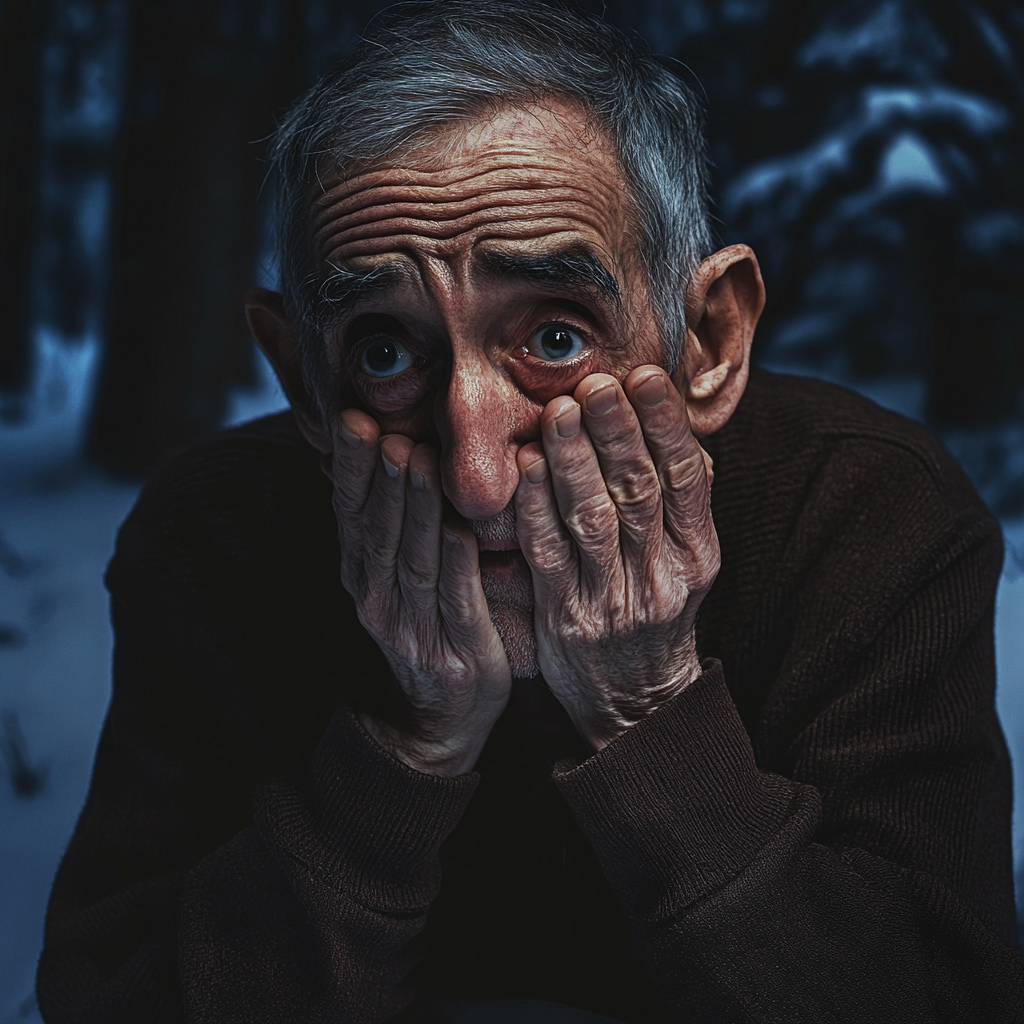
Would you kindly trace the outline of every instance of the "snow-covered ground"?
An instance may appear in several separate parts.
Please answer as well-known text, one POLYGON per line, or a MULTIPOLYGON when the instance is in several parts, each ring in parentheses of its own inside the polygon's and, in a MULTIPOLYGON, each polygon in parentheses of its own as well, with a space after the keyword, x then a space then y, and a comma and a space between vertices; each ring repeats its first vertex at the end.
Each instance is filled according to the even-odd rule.
MULTIPOLYGON (((96 744, 110 695, 111 634, 103 575, 119 526, 136 500, 139 486, 109 480, 83 464, 78 451, 95 362, 95 346, 87 342, 72 348, 46 337, 40 338, 33 418, 20 427, 0 426, 0 743, 20 748, 25 763, 19 766, 0 760, 0 1024, 33 1024, 40 1020, 33 996, 35 966, 42 943, 43 914, 52 879, 84 800, 96 744), (18 795, 13 774, 20 772, 22 788, 40 787, 32 794, 18 795)), ((263 363, 260 390, 235 394, 225 422, 239 422, 283 407, 284 399, 263 363)))
MULTIPOLYGON (((35 419, 25 426, 0 428, 0 735, 22 751, 24 762, 20 769, 23 788, 40 784, 34 795, 17 795, 11 764, 3 764, 0 794, 0 1024, 39 1022, 32 991, 48 889, 84 798, 98 734, 109 697, 111 639, 102 574, 113 547, 117 528, 136 498, 138 487, 105 479, 83 465, 76 454, 93 358, 86 349, 62 353, 55 350, 41 360, 35 419)), ((1009 554, 999 593, 997 617, 998 706, 1016 764, 1024 769, 1024 520, 1006 526, 1009 554)), ((281 406, 282 398, 265 376, 261 392, 238 395, 227 420, 235 422, 281 406)), ((1015 852, 1019 893, 1024 894, 1024 770, 1017 770, 1015 852)), ((885 404, 906 406, 907 393, 897 390, 873 395, 885 404)))

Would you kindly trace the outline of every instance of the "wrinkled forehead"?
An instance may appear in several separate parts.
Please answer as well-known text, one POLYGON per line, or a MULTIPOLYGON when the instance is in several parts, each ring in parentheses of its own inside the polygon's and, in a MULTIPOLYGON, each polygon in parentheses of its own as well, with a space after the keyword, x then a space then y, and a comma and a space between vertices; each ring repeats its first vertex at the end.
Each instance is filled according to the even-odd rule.
POLYGON ((313 193, 311 219, 313 257, 323 267, 408 250, 443 259, 468 255, 480 245, 554 246, 580 243, 612 255, 613 261, 634 236, 626 187, 612 139, 589 121, 582 110, 563 100, 500 108, 475 121, 449 125, 381 161, 325 176, 313 193))

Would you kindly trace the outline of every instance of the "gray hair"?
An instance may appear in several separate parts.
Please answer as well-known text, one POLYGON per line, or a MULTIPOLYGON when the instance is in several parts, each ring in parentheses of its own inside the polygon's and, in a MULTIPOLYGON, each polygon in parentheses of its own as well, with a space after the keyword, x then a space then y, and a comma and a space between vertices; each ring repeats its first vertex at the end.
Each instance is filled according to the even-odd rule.
POLYGON ((430 0, 400 5, 372 24, 359 44, 295 104, 275 134, 270 157, 277 187, 277 229, 281 282, 286 312, 299 329, 305 379, 318 406, 329 374, 322 334, 330 320, 332 287, 345 272, 316 266, 311 229, 311 201, 322 175, 345 175, 348 168, 381 165, 395 154, 460 122, 471 123, 500 107, 556 97, 575 102, 614 145, 639 232, 637 257, 646 273, 669 369, 675 369, 686 334, 684 296, 692 271, 713 248, 708 222, 707 169, 702 110, 691 91, 674 75, 616 29, 595 16, 532 0, 488 4, 475 0, 430 0))

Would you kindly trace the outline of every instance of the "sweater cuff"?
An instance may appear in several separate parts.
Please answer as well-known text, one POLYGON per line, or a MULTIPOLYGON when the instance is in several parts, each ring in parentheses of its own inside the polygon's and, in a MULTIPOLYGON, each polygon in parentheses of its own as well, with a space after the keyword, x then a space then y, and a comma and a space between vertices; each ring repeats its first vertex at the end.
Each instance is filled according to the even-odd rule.
POLYGON ((439 848, 459 821, 480 780, 477 772, 446 778, 418 772, 389 754, 366 732, 346 705, 341 701, 302 778, 297 781, 274 779, 263 785, 254 796, 255 823, 268 842, 331 887, 344 886, 360 903, 391 913, 424 912, 440 886, 439 848))
POLYGON ((583 763, 558 762, 553 778, 595 851, 609 881, 631 918, 661 921, 711 893, 748 865, 783 823, 793 800, 795 785, 789 780, 757 770, 751 744, 725 684, 721 663, 711 658, 702 664, 702 675, 670 702, 649 715, 583 763))

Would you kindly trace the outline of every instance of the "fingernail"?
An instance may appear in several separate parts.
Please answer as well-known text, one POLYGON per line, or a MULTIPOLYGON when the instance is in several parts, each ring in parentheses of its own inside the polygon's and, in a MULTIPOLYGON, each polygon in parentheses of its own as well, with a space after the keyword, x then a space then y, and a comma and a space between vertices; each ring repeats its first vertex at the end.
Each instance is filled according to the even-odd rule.
POLYGON ((541 483, 547 475, 546 461, 542 456, 524 468, 524 473, 528 481, 534 484, 541 483))
POLYGON ((561 437, 566 438, 572 437, 578 433, 580 425, 580 406, 574 402, 571 406, 567 408, 555 418, 555 424, 557 432, 561 437))
POLYGON ((399 467, 390 461, 386 453, 382 448, 381 453, 382 461, 385 469, 389 477, 396 478, 399 474, 399 467))
POLYGON ((586 396, 586 406, 589 414, 596 417, 604 415, 613 409, 618 403, 617 388, 611 384, 607 384, 586 396))
POLYGON ((426 481, 423 473, 416 469, 409 467, 408 473, 413 489, 420 491, 424 491, 426 481))
POLYGON ((664 375, 656 374, 643 381, 636 389, 635 394, 643 406, 650 407, 658 405, 667 397, 667 390, 664 375))
POLYGON ((442 530, 443 538, 445 543, 451 546, 456 546, 461 545, 461 538, 457 535, 446 530, 442 530))
POLYGON ((339 427, 341 435, 345 442, 352 448, 357 449, 362 446, 362 439, 356 434, 343 424, 339 427))

